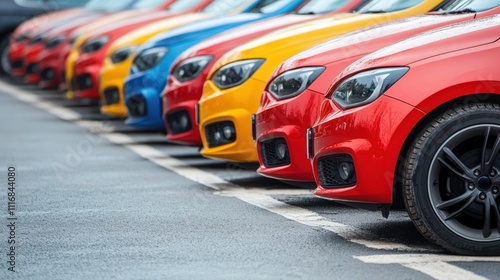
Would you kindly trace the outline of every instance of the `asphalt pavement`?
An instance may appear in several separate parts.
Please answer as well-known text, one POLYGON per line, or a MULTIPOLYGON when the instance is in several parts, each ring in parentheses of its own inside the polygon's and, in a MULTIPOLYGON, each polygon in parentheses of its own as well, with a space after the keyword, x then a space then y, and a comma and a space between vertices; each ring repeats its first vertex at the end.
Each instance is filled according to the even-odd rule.
POLYGON ((500 279, 500 258, 461 257, 447 254, 425 240, 415 229, 404 211, 393 211, 387 220, 381 214, 352 208, 313 196, 309 188, 295 187, 258 175, 253 165, 241 165, 201 158, 196 147, 186 147, 167 143, 162 133, 133 129, 125 126, 121 120, 99 116, 97 104, 65 100, 64 95, 56 91, 44 91, 2 79, 0 83, 0 234, 0 279, 500 279))

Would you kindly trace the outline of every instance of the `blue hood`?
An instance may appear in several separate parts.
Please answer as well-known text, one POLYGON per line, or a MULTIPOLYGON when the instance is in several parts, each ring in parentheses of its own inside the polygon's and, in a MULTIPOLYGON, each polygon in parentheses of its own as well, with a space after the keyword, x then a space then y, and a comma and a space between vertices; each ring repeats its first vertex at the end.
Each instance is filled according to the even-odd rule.
POLYGON ((249 23, 280 15, 291 12, 304 2, 304 0, 293 0, 288 5, 269 13, 244 13, 235 15, 225 16, 203 20, 184 25, 155 36, 143 44, 139 49, 137 53, 140 53, 150 48, 168 46, 174 44, 180 41, 195 39, 199 38, 201 36, 204 38, 218 34, 232 28, 249 23))

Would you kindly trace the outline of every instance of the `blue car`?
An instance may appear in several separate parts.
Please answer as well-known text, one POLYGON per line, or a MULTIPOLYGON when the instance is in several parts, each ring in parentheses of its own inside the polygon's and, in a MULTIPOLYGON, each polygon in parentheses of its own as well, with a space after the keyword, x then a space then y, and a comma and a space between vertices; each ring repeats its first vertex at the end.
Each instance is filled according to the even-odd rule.
POLYGON ((291 12, 300 6, 305 0, 257 0, 252 2, 239 14, 195 22, 169 31, 156 36, 141 46, 136 55, 128 77, 125 80, 124 88, 125 102, 129 117, 124 121, 128 125, 138 127, 161 130, 165 130, 164 122, 162 116, 162 109, 161 94, 166 84, 171 66, 179 55, 191 46, 220 33, 239 26, 291 12))

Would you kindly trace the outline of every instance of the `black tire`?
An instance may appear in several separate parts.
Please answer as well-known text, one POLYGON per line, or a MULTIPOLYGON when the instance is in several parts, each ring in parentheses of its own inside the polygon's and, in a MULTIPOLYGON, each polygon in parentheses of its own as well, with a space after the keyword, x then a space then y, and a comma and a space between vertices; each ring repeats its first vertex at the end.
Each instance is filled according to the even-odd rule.
POLYGON ((473 104, 460 107, 448 111, 430 123, 419 135, 410 148, 405 164, 403 194, 407 211, 417 229, 430 241, 453 253, 467 255, 500 255, 500 158, 498 154, 500 149, 500 106, 491 104, 473 104))
POLYGON ((2 76, 6 75, 10 73, 10 62, 8 61, 9 43, 9 36, 5 36, 0 38, 0 76, 2 76))

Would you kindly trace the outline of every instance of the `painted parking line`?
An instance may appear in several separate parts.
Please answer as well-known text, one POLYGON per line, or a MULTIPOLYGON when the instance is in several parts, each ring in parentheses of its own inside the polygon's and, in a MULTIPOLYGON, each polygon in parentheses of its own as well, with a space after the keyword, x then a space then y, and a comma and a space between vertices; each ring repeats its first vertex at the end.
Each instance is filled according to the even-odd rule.
POLYGON ((399 264, 426 274, 436 279, 476 280, 487 279, 471 272, 450 264, 450 263, 479 262, 500 262, 500 257, 477 257, 463 256, 445 255, 423 254, 393 254, 391 255, 354 256, 354 258, 370 264, 399 264))
MULTIPOLYGON (((229 182, 214 174, 189 165, 183 161, 170 156, 149 145, 134 143, 134 139, 125 134, 112 132, 102 121, 87 121, 81 120, 78 114, 68 109, 43 100, 26 91, 0 81, 0 86, 10 96, 44 110, 64 120, 73 122, 78 125, 87 129, 92 132, 100 135, 112 143, 123 146, 144 158, 164 168, 174 172, 188 179, 213 189, 217 195, 235 197, 245 202, 279 215, 293 221, 309 226, 323 229, 334 233, 351 242, 373 249, 400 252, 417 252, 434 253, 427 248, 409 247, 403 244, 392 242, 358 228, 343 224, 324 217, 313 211, 300 207, 287 204, 272 197, 274 195, 311 195, 309 190, 286 189, 270 190, 243 187, 229 182)), ((388 255, 368 256, 358 256, 354 258, 367 263, 382 264, 395 263, 422 272, 436 279, 485 279, 478 275, 450 264, 449 263, 458 260, 447 255, 425 254, 411 255, 392 254, 388 255), (423 261, 423 259, 432 259, 435 261, 423 261), (450 278, 452 274, 457 276, 450 278)), ((470 258, 470 261, 491 261, 500 262, 500 258, 485 259, 481 258, 470 258)))

